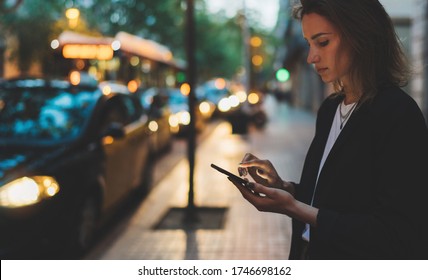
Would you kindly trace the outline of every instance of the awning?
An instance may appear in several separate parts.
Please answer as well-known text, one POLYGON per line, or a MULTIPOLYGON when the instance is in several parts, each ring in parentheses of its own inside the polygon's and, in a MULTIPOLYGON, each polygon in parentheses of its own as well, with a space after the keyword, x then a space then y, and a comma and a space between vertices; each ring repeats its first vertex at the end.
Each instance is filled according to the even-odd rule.
POLYGON ((177 67, 177 65, 175 61, 172 53, 167 47, 160 44, 154 41, 146 39, 124 32, 118 32, 114 39, 120 42, 120 49, 125 52, 152 60, 160 62, 177 67))
POLYGON ((65 31, 58 36, 59 46, 62 47, 62 53, 65 58, 76 59, 89 59, 108 60, 112 59, 114 53, 111 45, 114 40, 113 38, 105 37, 94 37, 73 32, 69 31, 65 31))
POLYGON ((172 66, 178 69, 185 69, 186 62, 175 60, 171 51, 166 47, 154 41, 146 39, 124 32, 118 32, 114 38, 108 37, 98 37, 86 35, 70 31, 65 31, 58 36, 59 45, 62 49, 64 57, 69 58, 95 59, 106 60, 113 58, 113 51, 112 46, 116 41, 120 43, 119 51, 145 58, 172 66))
POLYGON ((70 31, 63 31, 58 38, 58 39, 60 46, 63 46, 69 44, 95 45, 111 45, 114 40, 114 38, 106 37, 96 37, 82 34, 70 31))

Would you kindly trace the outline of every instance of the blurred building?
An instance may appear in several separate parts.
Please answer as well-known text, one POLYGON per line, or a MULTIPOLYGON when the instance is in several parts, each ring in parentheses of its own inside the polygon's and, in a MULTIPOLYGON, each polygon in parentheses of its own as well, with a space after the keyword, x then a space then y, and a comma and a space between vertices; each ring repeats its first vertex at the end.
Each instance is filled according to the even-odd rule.
MULTIPOLYGON (((283 67, 289 70, 291 78, 291 101, 293 105, 315 111, 318 109, 321 102, 332 90, 330 85, 325 85, 314 70, 312 66, 307 64, 306 59, 308 51, 307 43, 303 40, 300 22, 291 17, 291 10, 296 0, 280 0, 280 10, 278 16, 278 23, 275 31, 276 37, 284 39, 284 44, 278 49, 276 58, 277 68, 283 67)), ((428 1, 424 0, 380 0, 391 17, 396 28, 396 32, 403 44, 404 49, 413 69, 414 73, 408 85, 405 89, 417 102, 428 120, 428 70, 424 66, 428 64, 428 1)))
POLYGON ((276 58, 276 68, 283 67, 289 71, 290 75, 290 80, 286 82, 290 84, 287 88, 291 88, 288 100, 295 106, 307 109, 312 111, 316 111, 329 90, 314 70, 312 65, 307 64, 306 59, 308 51, 308 45, 302 36, 302 32, 300 22, 292 18, 291 13, 292 8, 295 2, 294 0, 280 0, 280 10, 278 16, 278 23, 275 30, 275 34, 278 38, 282 38, 283 43, 277 51, 276 58))
POLYGON ((412 57, 411 57, 415 73, 411 84, 413 96, 417 100, 423 111, 428 122, 428 70, 425 65, 428 65, 428 1, 424 0, 416 0, 412 26, 412 57))
POLYGON ((5 61, 4 53, 6 49, 6 44, 5 40, 3 36, 0 36, 0 77, 1 79, 4 75, 4 63, 5 65, 4 59, 5 61))

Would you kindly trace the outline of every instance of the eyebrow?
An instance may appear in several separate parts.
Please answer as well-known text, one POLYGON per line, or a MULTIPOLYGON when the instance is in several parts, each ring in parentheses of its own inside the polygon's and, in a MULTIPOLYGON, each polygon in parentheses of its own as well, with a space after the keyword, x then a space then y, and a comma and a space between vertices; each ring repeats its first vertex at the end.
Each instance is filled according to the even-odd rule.
POLYGON ((326 33, 320 32, 322 33, 318 33, 312 36, 311 35, 311 40, 314 40, 321 36, 326 35, 330 35, 333 33, 329 33, 325 32, 326 33))

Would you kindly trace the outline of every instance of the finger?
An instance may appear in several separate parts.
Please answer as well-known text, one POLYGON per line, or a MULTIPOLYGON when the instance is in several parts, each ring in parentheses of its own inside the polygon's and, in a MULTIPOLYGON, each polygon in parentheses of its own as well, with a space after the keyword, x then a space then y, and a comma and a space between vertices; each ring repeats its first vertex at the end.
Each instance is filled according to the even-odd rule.
POLYGON ((244 176, 248 175, 247 169, 246 168, 238 167, 238 172, 240 176, 244 176))
POLYGON ((254 184, 250 182, 249 182, 246 184, 242 184, 241 182, 237 181, 230 177, 227 178, 238 188, 238 189, 242 194, 242 195, 248 199, 249 197, 249 195, 253 195, 260 196, 260 194, 259 193, 254 191, 253 188, 254 188, 254 184))
POLYGON ((264 184, 255 183, 251 183, 253 186, 251 188, 254 193, 258 193, 262 195, 261 196, 269 198, 271 198, 275 196, 275 192, 277 192, 277 189, 276 189, 262 185, 264 184))
POLYGON ((242 161, 240 162, 246 162, 252 160, 257 160, 258 158, 252 154, 250 153, 246 153, 242 161))
POLYGON ((256 170, 256 174, 262 178, 264 179, 268 179, 269 178, 268 173, 263 170, 264 169, 257 168, 256 170))
POLYGON ((255 167, 259 168, 263 168, 265 165, 263 161, 258 159, 254 159, 256 160, 251 160, 244 162, 239 163, 238 167, 244 168, 255 167))

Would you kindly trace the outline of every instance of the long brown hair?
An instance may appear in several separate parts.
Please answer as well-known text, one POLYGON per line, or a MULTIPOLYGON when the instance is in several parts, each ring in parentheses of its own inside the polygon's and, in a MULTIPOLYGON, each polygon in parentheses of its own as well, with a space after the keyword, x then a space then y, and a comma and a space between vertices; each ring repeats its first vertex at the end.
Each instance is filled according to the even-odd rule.
MULTIPOLYGON (((360 104, 373 98, 377 93, 378 86, 385 84, 392 84, 400 87, 407 84, 410 73, 406 58, 390 17, 378 0, 302 0, 293 8, 293 16, 297 19, 301 20, 306 14, 315 13, 326 18, 339 30, 341 40, 351 48, 351 70, 350 75, 351 87, 362 94, 360 104)), ((339 80, 334 83, 335 90, 341 91, 342 87, 339 80)))

